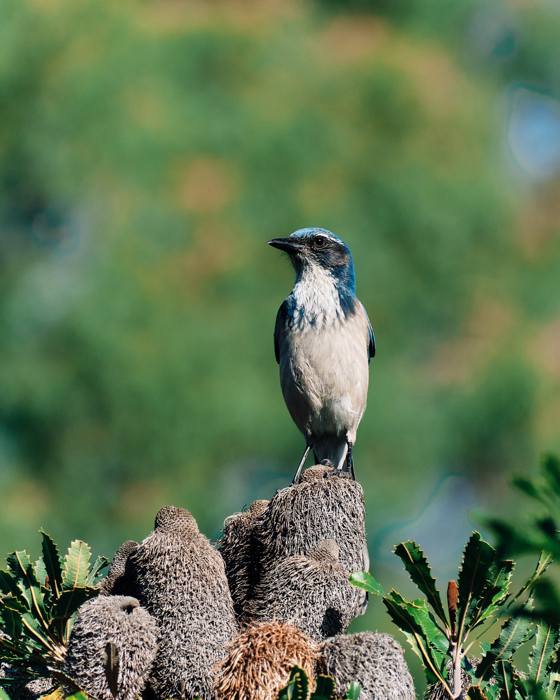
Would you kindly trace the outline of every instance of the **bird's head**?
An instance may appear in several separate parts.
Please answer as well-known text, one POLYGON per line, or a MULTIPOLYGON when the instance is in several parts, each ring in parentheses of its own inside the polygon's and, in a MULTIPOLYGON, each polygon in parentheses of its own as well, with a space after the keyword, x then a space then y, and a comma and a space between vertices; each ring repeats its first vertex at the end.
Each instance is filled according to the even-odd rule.
POLYGON ((329 273, 333 278, 334 282, 351 292, 355 291, 355 278, 353 260, 350 249, 343 240, 327 229, 315 227, 298 229, 286 238, 275 238, 267 242, 272 246, 286 252, 289 256, 299 279, 310 269, 317 268, 329 273))

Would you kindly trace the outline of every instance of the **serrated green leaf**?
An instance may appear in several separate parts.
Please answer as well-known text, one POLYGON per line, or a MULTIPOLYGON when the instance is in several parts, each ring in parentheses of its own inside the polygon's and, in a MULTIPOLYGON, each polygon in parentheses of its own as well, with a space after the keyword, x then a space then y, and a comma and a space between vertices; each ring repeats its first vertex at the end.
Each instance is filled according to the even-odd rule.
POLYGON ((3 596, 0 600, 0 628, 13 642, 17 642, 20 638, 22 633, 22 615, 28 609, 17 599, 13 595, 3 596))
POLYGON ((71 542, 64 560, 64 564, 62 572, 62 587, 65 590, 86 586, 89 573, 89 564, 91 557, 91 549, 88 544, 80 540, 75 540, 71 542))
POLYGON ((13 575, 8 572, 0 570, 0 593, 11 594, 16 596, 20 596, 21 592, 17 584, 17 579, 13 575))
POLYGON ((311 700, 331 700, 334 698, 335 690, 335 682, 333 676, 323 675, 318 675, 316 679, 316 688, 311 696, 311 700))
POLYGON ((468 631, 473 620, 473 613, 477 608, 484 591, 491 579, 491 568, 495 561, 496 553, 493 547, 483 540, 478 532, 473 532, 464 550, 462 563, 458 579, 459 595, 458 616, 457 614, 459 635, 464 637, 464 633, 468 631))
POLYGON ((48 626, 45 617, 43 594, 40 584, 36 577, 33 565, 27 551, 17 551, 10 554, 7 558, 7 564, 17 581, 17 584, 23 596, 27 601, 34 616, 40 625, 46 630, 48 626))
POLYGON ((280 691, 278 698, 281 700, 307 700, 309 692, 309 687, 307 675, 301 668, 294 666, 291 671, 290 679, 286 687, 280 691))
POLYGON ((86 587, 63 591, 59 598, 54 605, 52 609, 52 618, 57 619, 68 620, 84 602, 98 595, 97 589, 90 587, 86 587))
POLYGON ((88 600, 98 595, 98 590, 92 587, 78 588, 63 591, 52 607, 50 631, 52 635, 56 638, 57 642, 64 645, 68 642, 69 630, 68 622, 81 605, 88 600))
POLYGON ((357 572, 351 574, 349 578, 350 583, 356 587, 365 590, 369 593, 380 596, 384 596, 384 590, 380 583, 368 572, 357 572))
POLYGON ((104 556, 98 555, 96 559, 90 568, 86 583, 89 586, 93 586, 102 575, 103 570, 107 567, 109 563, 108 559, 104 556))
POLYGON ((344 700, 359 700, 361 693, 361 687, 357 682, 353 681, 350 685, 348 689, 347 693, 344 700))
POLYGON ((42 539, 42 554, 45 567, 47 572, 49 585, 55 599, 60 595, 62 585, 62 573, 60 557, 57 545, 51 537, 45 531, 41 530, 40 532, 42 539))
POLYGON ((405 634, 412 647, 422 660, 427 677, 429 682, 440 681, 444 686, 446 682, 443 675, 447 657, 448 641, 437 625, 427 606, 426 601, 417 601, 409 602, 402 598, 399 593, 393 590, 382 600, 392 620, 405 634))
POLYGON ((426 557, 419 545, 412 541, 407 541, 401 543, 395 547, 395 553, 402 561, 411 579, 418 587, 425 596, 440 620, 446 625, 448 624, 439 592, 436 586, 436 582, 432 575, 430 567, 426 557))
POLYGON ((42 558, 40 558, 35 561, 33 568, 34 573, 37 580, 42 587, 47 579, 47 572, 42 558))
POLYGON ((521 617, 512 617, 503 626, 498 637, 494 641, 489 650, 483 657, 477 667, 475 673, 476 677, 480 679, 489 680, 496 669, 498 664, 509 661, 520 646, 530 639, 532 632, 532 625, 530 621, 521 617))
POLYGON ((535 642, 530 653, 528 672, 530 677, 536 682, 540 682, 546 677, 549 665, 555 652, 555 647, 558 641, 559 630, 545 624, 538 624, 535 637, 535 642))
POLYGON ((0 688, 0 700, 11 700, 11 699, 7 692, 1 687, 0 688))
POLYGON ((472 617, 471 624, 474 628, 492 616, 503 606, 506 601, 508 596, 515 564, 510 560, 504 560, 493 563, 489 570, 489 577, 481 595, 479 601, 472 611, 472 617))

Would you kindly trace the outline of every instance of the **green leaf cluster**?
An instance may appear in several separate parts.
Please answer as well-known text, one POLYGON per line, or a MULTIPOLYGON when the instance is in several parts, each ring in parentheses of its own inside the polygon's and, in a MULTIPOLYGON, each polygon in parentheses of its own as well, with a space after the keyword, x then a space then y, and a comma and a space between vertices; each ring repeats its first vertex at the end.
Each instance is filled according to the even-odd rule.
POLYGON ((63 663, 73 621, 76 612, 81 604, 98 594, 96 583, 108 561, 102 556, 93 561, 90 546, 77 539, 71 542, 64 557, 60 555, 58 547, 49 535, 42 531, 41 556, 34 562, 26 551, 15 551, 8 556, 6 570, 0 570, 0 661, 6 664, 10 671, 5 678, 0 679, 0 684, 8 689, 14 683, 59 672, 63 663))
POLYGON ((383 602, 393 622, 399 627, 422 662, 431 693, 436 685, 451 699, 468 696, 471 700, 536 700, 554 693, 558 682, 557 661, 560 637, 557 627, 534 621, 533 596, 550 561, 550 557, 540 557, 533 573, 515 593, 510 592, 514 561, 502 558, 500 552, 474 531, 466 544, 457 580, 449 581, 445 605, 427 559, 419 544, 409 541, 400 543, 394 550, 423 597, 409 601, 394 589, 385 595, 380 584, 368 573, 352 575, 350 579, 353 584, 383 598, 383 602), (523 673, 516 667, 514 657, 519 648, 534 641, 528 667, 523 673), (480 643, 480 638, 498 625, 498 631, 492 643, 480 643))
MULTIPOLYGON (((296 666, 291 670, 290 679, 286 687, 281 690, 278 696, 278 700, 335 700, 335 681, 331 676, 325 675, 318 675, 315 680, 315 690, 311 691, 309 678, 304 670, 296 666)), ((350 685, 344 700, 358 700, 360 696, 360 689, 358 684, 353 681, 350 685)))
MULTIPOLYGON (((542 553, 540 559, 542 568, 546 569, 552 560, 558 561, 560 554, 560 459, 552 454, 543 459, 539 473, 535 478, 518 477, 513 482, 514 486, 533 502, 534 509, 526 518, 513 521, 496 518, 486 518, 486 524, 495 534, 499 551, 509 556, 516 555, 542 553)), ((539 576, 534 585, 535 609, 522 612, 535 619, 542 620, 554 628, 560 626, 560 592, 553 581, 539 576)))

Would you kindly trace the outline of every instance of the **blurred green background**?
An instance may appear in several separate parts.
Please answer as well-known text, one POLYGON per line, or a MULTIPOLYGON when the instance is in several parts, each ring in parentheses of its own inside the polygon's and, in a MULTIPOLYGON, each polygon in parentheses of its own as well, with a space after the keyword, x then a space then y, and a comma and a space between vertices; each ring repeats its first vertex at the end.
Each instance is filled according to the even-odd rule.
MULTIPOLYGON (((369 401, 354 456, 366 494, 373 570, 386 586, 398 581, 390 546, 413 536, 431 553, 438 577, 451 577, 475 509, 503 511, 513 507, 506 484, 510 473, 529 469, 543 449, 560 449, 560 10, 554 0, 332 0, 188 1, 0 0, 0 552, 31 545, 41 524, 61 540, 79 536, 109 555, 122 539, 144 537, 160 504, 173 503, 190 508, 209 537, 216 537, 226 515, 288 483, 304 445, 282 402, 272 344, 275 313, 293 281, 288 263, 265 240, 307 225, 322 225, 344 236, 355 254, 359 294, 374 323, 378 342, 369 401)), ((390 629, 379 604, 357 626, 390 629)))

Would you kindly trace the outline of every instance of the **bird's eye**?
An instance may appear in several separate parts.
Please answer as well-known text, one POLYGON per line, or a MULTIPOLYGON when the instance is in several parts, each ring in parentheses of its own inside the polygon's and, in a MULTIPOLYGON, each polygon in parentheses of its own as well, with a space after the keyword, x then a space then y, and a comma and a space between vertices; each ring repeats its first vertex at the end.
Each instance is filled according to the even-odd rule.
POLYGON ((319 249, 325 248, 328 242, 327 236, 319 235, 315 236, 313 240, 313 244, 314 248, 319 249))

